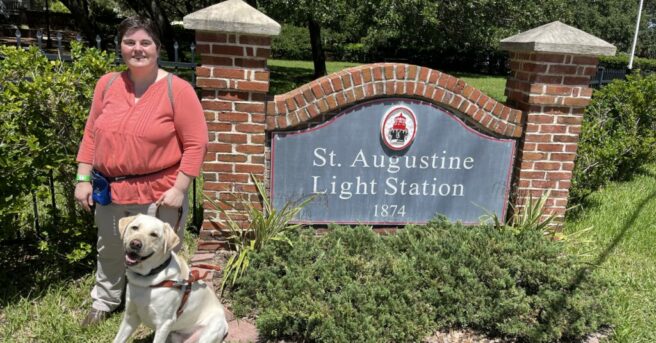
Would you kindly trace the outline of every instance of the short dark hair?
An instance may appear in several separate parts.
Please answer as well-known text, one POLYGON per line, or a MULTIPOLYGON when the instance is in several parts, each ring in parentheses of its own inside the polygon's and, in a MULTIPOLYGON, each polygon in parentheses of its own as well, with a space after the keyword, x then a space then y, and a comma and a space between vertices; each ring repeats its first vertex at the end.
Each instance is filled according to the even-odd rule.
POLYGON ((153 21, 148 18, 143 17, 139 16, 134 16, 124 19, 119 25, 118 29, 119 39, 118 41, 120 45, 123 38, 126 33, 133 30, 142 29, 152 37, 153 41, 158 49, 161 47, 161 42, 158 31, 157 27, 154 25, 153 21))

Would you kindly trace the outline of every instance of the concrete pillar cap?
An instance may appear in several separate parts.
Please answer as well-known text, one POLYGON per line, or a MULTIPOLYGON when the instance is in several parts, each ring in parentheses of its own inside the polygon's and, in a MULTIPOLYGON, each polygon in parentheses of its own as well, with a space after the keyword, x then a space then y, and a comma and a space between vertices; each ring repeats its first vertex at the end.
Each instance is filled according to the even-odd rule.
POLYGON ((615 46, 601 39, 583 31, 558 21, 553 22, 518 34, 501 40, 501 48, 508 51, 519 52, 563 53, 568 54, 596 56, 602 55, 609 56, 615 55, 616 50, 615 46))
POLYGON ((261 36, 275 36, 279 35, 281 28, 280 24, 241 0, 227 0, 184 16, 183 21, 183 26, 187 29, 202 31, 256 35, 261 36))

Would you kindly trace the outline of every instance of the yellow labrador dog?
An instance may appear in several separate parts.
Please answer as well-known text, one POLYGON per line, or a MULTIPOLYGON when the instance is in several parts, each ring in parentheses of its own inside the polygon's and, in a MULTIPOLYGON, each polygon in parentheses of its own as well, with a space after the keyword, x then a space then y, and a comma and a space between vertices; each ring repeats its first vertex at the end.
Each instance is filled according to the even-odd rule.
POLYGON ((126 342, 141 322, 155 330, 154 343, 174 342, 190 342, 209 343, 222 342, 227 335, 228 327, 222 305, 211 288, 201 281, 190 283, 191 274, 189 266, 173 252, 173 248, 180 243, 178 237, 170 225, 155 217, 140 214, 135 216, 122 218, 119 222, 119 230, 126 253, 127 277, 126 307, 123 319, 114 342, 126 342), (185 292, 190 286, 191 292, 185 292))

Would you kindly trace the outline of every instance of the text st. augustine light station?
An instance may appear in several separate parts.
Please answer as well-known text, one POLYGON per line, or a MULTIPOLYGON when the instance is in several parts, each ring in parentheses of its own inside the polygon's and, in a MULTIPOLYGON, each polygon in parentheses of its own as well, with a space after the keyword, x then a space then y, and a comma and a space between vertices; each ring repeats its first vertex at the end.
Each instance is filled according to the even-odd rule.
POLYGON ((493 213, 503 217, 509 190, 515 141, 488 136, 470 127, 454 114, 427 102, 407 99, 385 99, 363 103, 338 114, 332 119, 316 127, 292 132, 277 132, 273 134, 271 148, 271 193, 275 208, 283 208, 285 204, 309 197, 314 198, 299 214, 297 223, 391 224, 424 223, 438 215, 468 223, 478 222, 482 214, 493 213))

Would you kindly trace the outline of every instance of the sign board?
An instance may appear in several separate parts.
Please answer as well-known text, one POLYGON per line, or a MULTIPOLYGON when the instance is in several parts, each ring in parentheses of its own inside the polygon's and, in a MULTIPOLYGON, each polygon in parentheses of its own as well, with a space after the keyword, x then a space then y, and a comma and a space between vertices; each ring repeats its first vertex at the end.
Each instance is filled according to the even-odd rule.
POLYGON ((469 127, 453 114, 444 109, 423 101, 395 98, 367 102, 348 109, 321 125, 303 131, 273 133, 271 152, 271 197, 275 208, 282 208, 288 202, 293 202, 314 195, 314 199, 301 212, 295 222, 316 224, 339 223, 345 224, 400 225, 415 223, 426 223, 437 215, 445 215, 449 220, 472 224, 479 222, 482 215, 495 213, 500 219, 505 217, 516 141, 488 136, 469 127))

